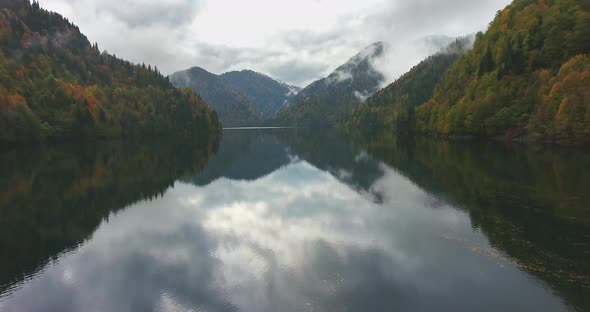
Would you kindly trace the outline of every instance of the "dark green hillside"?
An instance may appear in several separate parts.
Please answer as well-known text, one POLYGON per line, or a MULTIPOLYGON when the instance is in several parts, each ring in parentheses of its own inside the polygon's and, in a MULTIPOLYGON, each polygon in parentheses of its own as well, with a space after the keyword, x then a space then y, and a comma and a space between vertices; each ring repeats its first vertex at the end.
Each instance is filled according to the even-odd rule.
POLYGON ((0 8, 0 142, 19 142, 46 139, 90 139, 102 137, 117 137, 162 134, 198 134, 207 135, 211 132, 218 132, 219 124, 215 113, 211 111, 205 102, 192 91, 175 89, 157 69, 144 65, 135 65, 99 50, 97 45, 92 45, 76 26, 58 14, 44 10, 35 2, 31 4, 28 0, 1 0, 0 8))

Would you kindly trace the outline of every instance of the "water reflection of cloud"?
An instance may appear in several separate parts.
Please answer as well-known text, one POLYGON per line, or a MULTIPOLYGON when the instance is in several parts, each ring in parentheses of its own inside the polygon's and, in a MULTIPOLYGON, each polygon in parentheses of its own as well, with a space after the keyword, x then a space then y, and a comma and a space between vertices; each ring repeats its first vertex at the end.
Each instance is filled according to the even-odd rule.
MULTIPOLYGON (((370 192, 383 194, 383 205, 375 205, 328 173, 319 170, 304 162, 298 162, 251 183, 225 180, 206 187, 203 191, 212 200, 204 204, 206 211, 202 226, 215 241, 224 243, 215 251, 215 256, 223 265, 219 267, 225 281, 234 281, 232 289, 237 291, 228 293, 234 303, 249 310, 254 310, 253 301, 267 309, 275 304, 298 306, 302 301, 322 310, 337 308, 338 302, 350 307, 361 302, 368 305, 377 298, 380 290, 364 293, 365 298, 356 302, 354 290, 361 286, 366 287, 377 282, 382 291, 391 291, 408 301, 406 307, 415 306, 421 297, 432 297, 442 301, 451 300, 449 294, 460 289, 466 293, 473 293, 488 287, 490 276, 509 276, 506 271, 493 263, 494 259, 483 259, 446 238, 445 234, 459 235, 477 244, 487 244, 484 236, 472 231, 470 221, 465 214, 443 203, 438 211, 427 209, 432 197, 385 165, 381 166, 384 175, 372 185, 370 192), (216 202, 218 190, 231 193, 232 197, 216 202), (487 270, 481 270, 482 261, 491 264, 487 270), (266 292, 260 290, 272 286, 274 290, 266 292), (301 302, 291 302, 292 298, 301 298, 301 302)), ((501 279, 497 279, 495 290, 500 291, 504 288, 501 279)), ((515 278, 515 285, 529 284, 528 280, 515 278)), ((385 302, 382 307, 392 304, 404 307, 403 303, 385 302)), ((437 305, 422 304, 429 309, 437 305)), ((506 296, 512 300, 519 301, 515 296, 506 296)), ((521 278, 520 272, 509 272, 521 278)), ((478 305, 475 299, 472 303, 474 308, 478 305)))
POLYGON ((160 200, 137 204, 113 217, 96 232, 91 240, 77 251, 48 266, 36 280, 27 284, 0 304, 0 311, 41 310, 44 306, 50 310, 73 311, 90 307, 106 311, 158 310, 163 311, 319 311, 433 310, 439 307, 480 310, 500 310, 504 307, 559 311, 560 303, 539 285, 514 267, 497 265, 495 259, 471 251, 447 236, 459 237, 472 243, 487 246, 485 237, 472 229, 467 215, 444 204, 435 210, 427 208, 432 197, 386 166, 382 166, 383 174, 371 187, 370 192, 381 193, 383 204, 376 204, 341 182, 333 175, 318 169, 303 161, 297 160, 284 167, 255 181, 236 181, 223 178, 202 187, 179 183, 160 200), (460 300, 455 295, 460 293, 466 296, 460 300))

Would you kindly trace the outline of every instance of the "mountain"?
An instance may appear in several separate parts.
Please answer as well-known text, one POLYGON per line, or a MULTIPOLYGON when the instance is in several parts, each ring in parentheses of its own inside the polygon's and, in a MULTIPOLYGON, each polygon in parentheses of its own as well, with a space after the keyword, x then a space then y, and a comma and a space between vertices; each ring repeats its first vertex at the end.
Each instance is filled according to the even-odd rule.
POLYGON ((220 75, 221 80, 239 92, 252 100, 255 104, 256 111, 260 113, 264 119, 273 117, 279 110, 283 108, 289 99, 299 93, 301 89, 287 84, 260 73, 249 70, 233 71, 220 75))
POLYGON ((434 55, 429 57, 417 65, 390 85, 376 93, 358 106, 348 115, 343 125, 349 132, 360 131, 367 134, 385 130, 392 130, 398 132, 410 132, 413 128, 413 118, 415 108, 429 100, 433 95, 436 84, 441 80, 445 72, 465 53, 470 49, 473 43, 473 37, 459 38, 434 55))
POLYGON ((222 124, 226 127, 249 126, 260 124, 260 117, 257 115, 254 102, 249 98, 224 82, 219 76, 209 72, 202 68, 198 67, 193 68, 175 73, 170 76, 170 80, 175 87, 190 88, 196 92, 201 96, 215 109, 218 114, 222 124))
POLYGON ((289 125, 309 127, 323 127, 336 125, 340 118, 346 114, 367 97, 379 90, 379 86, 385 77, 373 67, 373 61, 384 53, 385 46, 383 42, 378 42, 369 46, 338 68, 327 77, 314 82, 305 88, 290 101, 290 105, 281 111, 274 120, 274 124, 284 126, 289 125))
POLYGON ((590 52, 590 3, 586 0, 516 0, 496 15, 486 32, 477 34, 474 48, 452 66, 438 85, 432 98, 416 110, 416 131, 440 136, 457 137, 469 136, 492 137, 532 141, 541 141, 565 144, 579 144, 590 143, 590 52))
POLYGON ((263 121, 272 117, 286 104, 288 100, 300 91, 300 89, 286 84, 263 74, 249 70, 228 72, 221 75, 217 75, 198 67, 194 67, 188 70, 177 72, 170 76, 171 82, 178 87, 189 87, 202 96, 219 113, 220 119, 224 126, 253 126, 260 125, 263 121))
POLYGON ((176 89, 157 69, 150 66, 132 64, 100 50, 96 44, 92 45, 76 26, 58 14, 42 9, 37 2, 31 3, 27 0, 1 0, 0 8, 0 142, 14 142, 37 141, 45 139, 85 139, 121 137, 161 134, 187 135, 196 133, 204 136, 219 132, 219 123, 216 115, 201 98, 192 91, 176 89))

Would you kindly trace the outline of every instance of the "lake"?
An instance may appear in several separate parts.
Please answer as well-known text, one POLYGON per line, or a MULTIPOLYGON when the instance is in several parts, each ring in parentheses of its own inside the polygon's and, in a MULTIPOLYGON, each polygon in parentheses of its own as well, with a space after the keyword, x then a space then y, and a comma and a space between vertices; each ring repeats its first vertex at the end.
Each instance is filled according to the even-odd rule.
POLYGON ((311 135, 291 129, 225 130, 221 142, 177 142, 163 139, 136 143, 116 142, 82 146, 66 145, 4 149, 0 155, 0 311, 464 311, 589 311, 590 307, 590 151, 583 149, 525 146, 501 143, 460 143, 421 138, 410 139, 350 140, 328 133, 311 135))

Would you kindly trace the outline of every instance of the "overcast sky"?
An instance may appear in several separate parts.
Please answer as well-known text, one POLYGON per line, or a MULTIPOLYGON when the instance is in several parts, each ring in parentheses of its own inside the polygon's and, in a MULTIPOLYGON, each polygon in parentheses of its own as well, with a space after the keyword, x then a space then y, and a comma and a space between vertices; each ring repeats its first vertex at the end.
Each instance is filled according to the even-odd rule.
POLYGON ((392 52, 384 69, 391 80, 406 71, 430 53, 420 42, 425 38, 442 35, 454 37, 485 30, 497 11, 506 6, 511 0, 296 0, 291 1, 279 0, 39 0, 43 7, 60 13, 78 25, 91 42, 98 42, 100 48, 130 61, 156 65, 165 75, 194 66, 200 66, 217 74, 232 70, 251 69, 265 73, 291 84, 301 86, 326 75, 367 45, 377 41, 389 42, 392 52))

